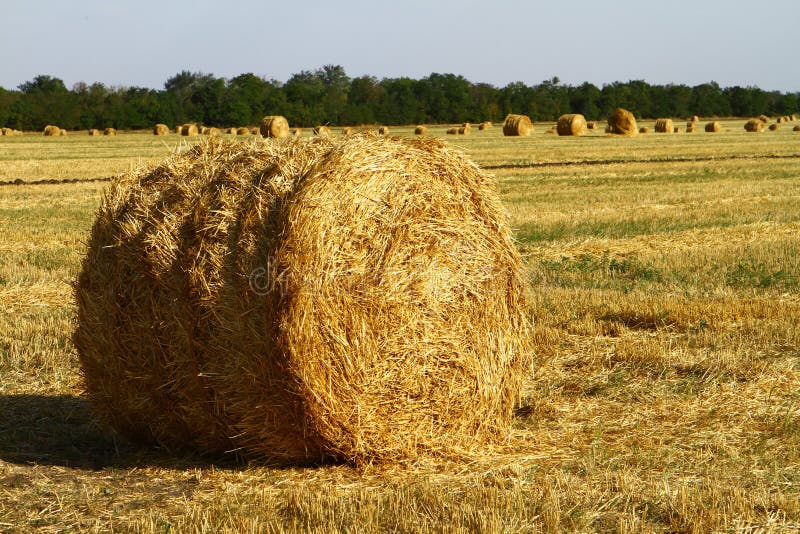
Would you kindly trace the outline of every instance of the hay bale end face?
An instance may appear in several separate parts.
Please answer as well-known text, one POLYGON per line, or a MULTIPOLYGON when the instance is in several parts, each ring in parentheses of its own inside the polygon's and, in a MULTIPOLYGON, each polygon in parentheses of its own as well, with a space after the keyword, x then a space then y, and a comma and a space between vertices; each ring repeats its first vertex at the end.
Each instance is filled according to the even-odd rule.
POLYGON ((183 125, 181 129, 181 136, 194 136, 199 135, 199 130, 196 124, 189 123, 183 125))
POLYGON ((153 131, 154 135, 158 136, 165 135, 169 134, 170 130, 168 126, 160 123, 155 125, 153 131))
POLYGON ((476 452, 485 444, 507 440, 521 386, 531 364, 524 271, 492 179, 466 157, 439 140, 358 135, 254 144, 210 138, 154 168, 135 171, 113 183, 99 211, 75 287, 78 319, 74 337, 88 395, 99 418, 127 437, 175 449, 192 448, 211 453, 238 449, 248 457, 278 462, 310 462, 332 457, 357 463, 476 452))
POLYGON ((427 127, 423 125, 420 125, 415 127, 414 134, 417 135, 426 135, 428 131, 427 127))
POLYGON ((674 125, 672 120, 668 118, 660 118, 655 121, 654 129, 656 133, 674 133, 675 129, 674 125))
POLYGON ((46 136, 59 136, 61 131, 60 127, 53 125, 46 125, 43 131, 43 135, 46 136))
POLYGON ((705 125, 705 132, 714 133, 722 132, 723 129, 721 123, 717 121, 711 121, 705 125))
POLYGON ((509 114, 506 118, 503 124, 503 136, 528 136, 534 131, 534 127, 530 119, 527 115, 513 114, 509 114))
POLYGON ((559 136, 577 136, 585 134, 587 129, 587 124, 585 118, 582 114, 565 114, 560 116, 556 125, 556 130, 559 136))
POLYGON ((766 123, 759 118, 754 118, 749 120, 745 123, 744 128, 747 132, 763 132, 766 125, 766 123))
POLYGON ((266 116, 262 119, 259 132, 262 137, 269 138, 279 138, 288 137, 290 132, 289 123, 285 117, 278 115, 274 115, 270 116, 266 116))
POLYGON ((616 108, 611 116, 607 119, 608 125, 609 133, 620 135, 635 135, 637 132, 636 120, 633 114, 629 111, 622 108, 616 108))

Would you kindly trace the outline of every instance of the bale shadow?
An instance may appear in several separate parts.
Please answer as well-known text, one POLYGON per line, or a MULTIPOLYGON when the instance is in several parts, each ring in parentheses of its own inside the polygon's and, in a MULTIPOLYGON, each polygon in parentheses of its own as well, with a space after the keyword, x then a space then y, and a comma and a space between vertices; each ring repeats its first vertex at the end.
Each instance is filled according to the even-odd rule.
POLYGON ((99 427, 93 419, 88 401, 81 397, 66 395, 54 395, 21 394, 17 395, 0 395, 0 460, 11 463, 49 465, 95 470, 107 468, 128 468, 138 466, 158 466, 172 468, 208 467, 213 466, 224 469, 235 469, 245 467, 241 459, 233 456, 222 458, 206 458, 189 454, 175 455, 162 450, 137 445, 122 441, 99 427))

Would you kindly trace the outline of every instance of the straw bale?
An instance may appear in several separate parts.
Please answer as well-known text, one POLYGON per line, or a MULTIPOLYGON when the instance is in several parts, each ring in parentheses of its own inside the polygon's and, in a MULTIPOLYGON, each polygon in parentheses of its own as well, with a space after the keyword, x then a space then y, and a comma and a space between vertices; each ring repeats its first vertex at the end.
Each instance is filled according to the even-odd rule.
POLYGON ((60 133, 60 127, 53 125, 46 125, 43 131, 44 136, 58 136, 60 133))
POLYGON ((174 133, 175 133, 181 136, 182 132, 183 125, 177 125, 175 128, 174 133))
POLYGON ((352 134, 354 132, 353 131, 352 127, 344 127, 343 129, 342 127, 341 134, 343 136, 347 136, 352 134))
POLYGON ((530 119, 527 115, 513 114, 509 114, 505 119, 503 125, 503 136, 528 136, 534 131, 534 127, 530 119))
POLYGON ((776 131, 780 129, 782 124, 777 122, 770 125, 769 126, 769 130, 774 131, 776 131))
POLYGON ((591 130, 595 130, 597 127, 597 122, 595 121, 588 121, 587 124, 587 129, 591 130))
POLYGON ((610 133, 621 135, 635 135, 637 132, 637 127, 634 115, 629 111, 622 108, 616 108, 611 116, 607 120, 610 129, 610 133))
POLYGON ((220 130, 218 128, 214 127, 209 127, 207 131, 207 135, 214 136, 218 135, 220 134, 220 130))
POLYGON ((800 125, 796 125, 793 127, 793 131, 797 132, 800 131, 800 125))
POLYGON ((269 116, 265 116, 261 122, 259 132, 262 137, 269 138, 279 138, 288 137, 290 132, 289 124, 286 118, 280 115, 273 115, 269 116))
POLYGON ((684 128, 679 126, 674 126, 673 129, 673 133, 682 133, 684 132, 684 128))
POLYGON ((695 115, 694 115, 690 118, 689 122, 696 123, 698 123, 700 119, 699 120, 699 116, 695 115))
POLYGON ((329 137, 330 135, 330 130, 329 126, 325 125, 321 125, 316 127, 312 130, 314 135, 321 137, 329 137))
POLYGON ((250 129, 247 127, 241 127, 237 128, 237 135, 241 136, 244 135, 250 135, 250 129))
POLYGON ((155 125, 153 131, 154 135, 158 136, 165 135, 169 134, 170 130, 168 126, 160 123, 155 125))
POLYGON ((434 139, 395 138, 371 135, 254 144, 210 138, 151 169, 134 170, 112 184, 99 210, 75 288, 78 318, 74 338, 87 392, 98 418, 129 438, 174 449, 194 448, 206 453, 237 450, 247 457, 278 462, 313 462, 329 458, 361 463, 412 459, 421 455, 477 454, 485 444, 508 439, 515 404, 531 362, 524 273, 494 182, 463 154, 434 139))
POLYGON ((423 125, 417 125, 414 131, 415 136, 416 135, 426 135, 428 131, 427 127, 423 125))
POLYGON ((101 132, 97 129, 89 129, 87 133, 88 133, 89 136, 97 136, 101 135, 101 132))
POLYGON ((189 123, 183 125, 181 131, 181 136, 194 136, 199 135, 199 130, 196 124, 189 123))
POLYGON ((199 127, 200 133, 202 135, 208 135, 209 131, 209 127, 205 126, 201 126, 203 127, 199 127))
POLYGON ((116 129, 112 127, 108 127, 103 130, 103 135, 108 136, 115 136, 117 135, 117 131, 116 129))
POLYGON ((747 132, 763 132, 766 125, 764 121, 759 118, 754 118, 749 120, 745 123, 744 128, 747 132))
POLYGON ((446 134, 453 135, 457 135, 459 132, 459 128, 455 127, 452 127, 446 130, 446 134))
POLYGON ((656 133, 674 133, 674 125, 672 120, 668 118, 660 118, 655 121, 654 129, 656 133))
POLYGON ((471 131, 471 127, 467 122, 466 125, 457 128, 457 133, 461 135, 470 135, 471 131))
POLYGON ((482 131, 490 129, 493 125, 490 121, 485 121, 481 123, 480 123, 478 127, 479 130, 482 131))
POLYGON ((14 133, 13 129, 7 127, 3 127, 2 130, 2 135, 6 136, 10 136, 14 134, 14 133))
POLYGON ((763 114, 757 118, 766 124, 770 123, 770 117, 763 114))
POLYGON ((721 123, 717 121, 711 121, 706 124, 704 128, 705 132, 716 133, 721 132, 723 129, 721 123))
MULTIPOLYGON (((650 128, 645 126, 643 126, 639 128, 638 132, 641 134, 646 134, 650 133, 650 128)), ((607 129, 607 133, 612 133, 608 130, 610 129, 607 129)), ((609 128, 611 128, 610 125, 609 128)))
POLYGON ((782 117, 778 117, 776 120, 777 123, 781 123, 785 121, 785 117, 781 116, 782 117))
POLYGON ((237 128, 235 127, 231 127, 226 130, 226 134, 227 133, 231 135, 236 135, 237 133, 237 128))
POLYGON ((389 128, 386 126, 380 126, 378 129, 378 134, 383 135, 388 135, 389 133, 389 128))
POLYGON ((60 129, 59 134, 57 135, 62 136, 66 136, 68 132, 67 131, 66 129, 60 129))
POLYGON ((794 113, 796 114, 792 114, 792 120, 796 121, 799 120, 800 120, 800 114, 794 113))
POLYGON ((587 129, 587 124, 585 118, 582 114, 564 114, 557 120, 556 129, 559 136, 576 136, 585 134, 587 129))
POLYGON ((692 133, 695 131, 696 127, 696 123, 692 122, 687 122, 686 129, 685 131, 688 133, 692 133))

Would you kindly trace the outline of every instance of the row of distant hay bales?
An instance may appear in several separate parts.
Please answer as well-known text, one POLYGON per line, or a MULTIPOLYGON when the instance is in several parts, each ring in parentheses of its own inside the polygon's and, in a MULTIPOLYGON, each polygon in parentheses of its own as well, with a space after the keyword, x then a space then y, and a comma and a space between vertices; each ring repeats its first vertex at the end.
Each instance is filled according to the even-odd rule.
POLYGON ((23 132, 8 127, 4 127, 0 129, 0 135, 5 136, 10 136, 19 135, 23 133, 23 132))

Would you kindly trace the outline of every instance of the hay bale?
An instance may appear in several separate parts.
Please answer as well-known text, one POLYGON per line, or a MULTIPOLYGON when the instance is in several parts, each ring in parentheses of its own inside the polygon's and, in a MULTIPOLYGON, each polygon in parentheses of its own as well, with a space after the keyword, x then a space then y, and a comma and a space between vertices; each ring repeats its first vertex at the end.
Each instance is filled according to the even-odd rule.
POLYGON ((177 125, 175 128, 174 133, 175 133, 181 136, 182 132, 183 125, 177 125))
POLYGON ((160 123, 155 125, 153 131, 154 135, 159 136, 165 135, 169 134, 170 130, 168 126, 160 123))
POLYGON ((58 136, 60 133, 60 127, 53 125, 46 125, 43 131, 44 136, 58 136))
POLYGON ((101 132, 97 129, 89 129, 87 133, 88 133, 89 136, 97 136, 101 135, 101 132))
POLYGON ((208 135, 209 129, 210 128, 205 126, 201 126, 198 128, 201 135, 208 135))
POLYGON ((108 136, 115 136, 117 135, 117 131, 116 129, 112 127, 108 127, 103 130, 103 135, 108 136))
POLYGON ((745 123, 744 128, 747 132, 763 132, 766 125, 764 121, 759 118, 754 118, 749 120, 745 123))
POLYGON ((534 127, 530 119, 527 115, 513 114, 509 114, 506 118, 503 124, 503 136, 528 136, 534 131, 534 127))
POLYGON ((348 136, 352 134, 354 132, 353 131, 352 127, 344 127, 343 129, 342 127, 341 134, 343 136, 348 136))
POLYGON ((674 126, 673 133, 683 133, 684 129, 683 127, 678 126, 674 126))
POLYGON ((457 135, 459 130, 460 129, 456 127, 452 127, 446 130, 446 134, 451 135, 457 135))
POLYGON ((211 136, 215 136, 220 134, 220 130, 218 128, 214 127, 209 127, 207 133, 207 135, 211 136))
POLYGON ((226 130, 226 134, 227 133, 231 135, 236 135, 237 133, 237 128, 235 127, 231 127, 226 130))
POLYGON ((800 131, 800 125, 796 125, 793 127, 793 131, 797 132, 800 131))
POLYGON ((237 135, 240 136, 246 135, 250 135, 250 129, 247 127, 241 127, 237 128, 237 135))
POLYGON ((655 121, 654 129, 656 133, 674 133, 675 128, 672 120, 668 118, 660 118, 655 121))
POLYGON ((196 124, 188 123, 182 126, 181 133, 182 136, 194 136, 199 135, 199 130, 196 124))
POLYGON ((59 134, 59 136, 66 136, 68 132, 67 131, 66 129, 60 129, 59 134))
POLYGON ((423 125, 417 125, 414 131, 415 136, 416 135, 426 135, 428 131, 427 127, 423 125))
POLYGON ((622 108, 616 108, 611 116, 607 120, 609 128, 611 133, 619 135, 635 135, 637 132, 637 127, 634 115, 629 111, 622 108))
POLYGON ((300 137, 302 133, 302 130, 299 128, 294 128, 296 129, 292 130, 292 136, 296 137, 300 137))
POLYGON ((288 137, 290 132, 289 124, 287 120, 284 116, 276 115, 272 115, 263 117, 259 130, 260 135, 265 138, 279 138, 288 137))
POLYGON ((10 136, 14 134, 14 133, 13 129, 7 127, 3 127, 1 131, 3 136, 10 136))
POLYGON ((722 131, 723 129, 721 124, 717 121, 711 121, 706 124, 704 128, 706 133, 707 132, 712 133, 717 133, 722 131))
POLYGON ((378 129, 378 134, 383 135, 388 135, 389 133, 389 128, 386 126, 380 126, 378 129))
MULTIPOLYGON (((642 134, 646 134, 650 133, 650 128, 645 126, 643 126, 639 128, 638 133, 642 134)), ((612 132, 608 130, 612 127, 609 126, 607 129, 607 133, 612 133, 612 132)))
POLYGON ((582 114, 564 114, 559 117, 556 126, 556 130, 559 136, 578 136, 586 133, 587 125, 585 118, 582 114))
POLYGON ((531 364, 524 270, 493 181, 466 156, 437 140, 358 135, 345 138, 254 144, 210 138, 152 169, 135 170, 112 184, 99 210, 75 289, 78 322, 73 336, 89 396, 97 417, 128 438, 173 449, 194 448, 211 454, 237 449, 247 457, 283 462, 310 462, 332 457, 357 463, 476 452, 484 445, 509 438, 514 405, 531 364))
POLYGON ((692 133, 695 131, 696 127, 696 123, 692 122, 688 122, 686 126, 686 130, 684 130, 688 133, 692 133))
POLYGON ((699 120, 699 116, 695 115, 693 115, 689 120, 689 122, 696 123, 698 123, 700 119, 699 120))
POLYGON ((470 135, 471 133, 471 127, 468 123, 465 125, 457 128, 457 133, 460 135, 470 135))
POLYGON ((777 122, 770 125, 769 126, 769 130, 774 131, 776 131, 780 129, 781 128, 781 124, 777 122))
POLYGON ((795 121, 800 120, 800 114, 794 113, 796 114, 792 114, 792 120, 795 121))
POLYGON ((587 129, 591 130, 595 130, 597 127, 597 122, 595 121, 588 121, 587 124, 587 129))
POLYGON ((770 122, 770 117, 763 114, 758 117, 758 119, 767 124, 770 122))
POLYGON ((321 137, 329 137, 330 135, 330 128, 326 125, 322 125, 316 127, 312 129, 314 135, 321 137))
POLYGON ((484 131, 490 129, 493 125, 490 121, 487 121, 480 123, 478 127, 479 131, 484 131))
POLYGON ((784 122, 785 119, 782 115, 780 118, 779 116, 776 120, 777 123, 781 123, 784 122))

